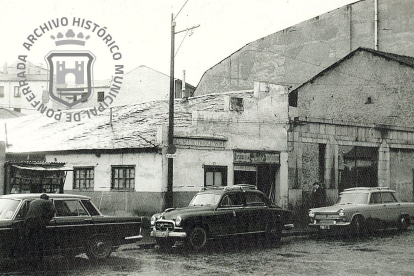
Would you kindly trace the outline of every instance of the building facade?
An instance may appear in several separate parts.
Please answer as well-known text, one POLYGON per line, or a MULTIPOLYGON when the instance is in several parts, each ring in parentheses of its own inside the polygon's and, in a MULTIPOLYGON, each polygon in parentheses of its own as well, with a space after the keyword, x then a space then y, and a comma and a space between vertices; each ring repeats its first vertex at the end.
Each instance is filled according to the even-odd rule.
POLYGON ((412 15, 414 11, 414 2, 410 0, 363 0, 342 7, 251 42, 228 56, 206 71, 197 86, 195 95, 201 95, 213 92, 233 91, 250 88, 255 81, 283 84, 295 88, 300 85, 325 68, 336 62, 359 47, 363 47, 410 56, 414 56, 413 37, 412 27, 414 23, 412 15))
MULTIPOLYGON (((165 194, 167 190, 167 144, 168 101, 154 101, 112 108, 112 112, 104 112, 89 120, 69 123, 56 122, 44 116, 36 115, 14 119, 8 125, 8 140, 7 157, 29 160, 33 158, 43 158, 45 162, 60 162, 72 170, 68 171, 64 187, 65 193, 85 194, 93 197, 95 203, 106 213, 151 214, 162 210, 165 194)), ((192 197, 203 187, 213 185, 230 185, 242 183, 254 184, 263 191, 277 204, 288 207, 288 144, 287 140, 288 120, 288 91, 286 87, 274 85, 256 84, 254 90, 223 93, 190 98, 186 101, 176 100, 175 104, 174 135, 174 143, 177 148, 174 159, 174 207, 186 206, 192 197)))
POLYGON ((414 81, 414 58, 376 51, 364 48, 359 48, 331 66, 322 71, 307 82, 290 92, 289 96, 291 120, 291 128, 289 134, 289 191, 289 201, 294 209, 307 209, 310 205, 310 194, 312 183, 316 181, 324 184, 327 192, 327 204, 333 204, 336 200, 339 192, 346 188, 357 187, 389 187, 396 190, 399 197, 404 201, 414 201, 414 97, 412 85, 414 81))

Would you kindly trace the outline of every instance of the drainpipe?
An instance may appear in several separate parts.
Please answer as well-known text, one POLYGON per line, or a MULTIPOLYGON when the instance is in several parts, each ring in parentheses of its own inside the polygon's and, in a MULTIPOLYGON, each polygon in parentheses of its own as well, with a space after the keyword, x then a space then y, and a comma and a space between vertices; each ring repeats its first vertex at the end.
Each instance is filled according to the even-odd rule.
POLYGON ((374 0, 374 36, 375 50, 378 50, 378 0, 374 0))

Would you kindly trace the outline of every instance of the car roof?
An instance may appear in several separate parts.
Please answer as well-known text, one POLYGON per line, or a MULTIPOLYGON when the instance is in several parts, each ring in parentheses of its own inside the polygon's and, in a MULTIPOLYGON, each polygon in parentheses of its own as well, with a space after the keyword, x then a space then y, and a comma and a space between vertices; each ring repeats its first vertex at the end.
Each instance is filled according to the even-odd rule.
POLYGON ((347 193, 364 192, 372 192, 383 191, 390 192, 394 192, 396 191, 389 189, 391 188, 385 187, 357 187, 353 188, 346 189, 341 193, 347 193))
MULTIPOLYGON (((17 199, 21 200, 24 199, 38 199, 44 193, 28 193, 24 194, 15 194, 1 195, 0 198, 4 198, 17 199)), ((67 198, 86 199, 90 199, 90 197, 85 196, 81 195, 67 194, 56 194, 52 193, 54 194, 46 194, 48 195, 50 199, 57 199, 67 198)))
POLYGON ((257 190, 256 186, 247 184, 235 184, 237 185, 225 186, 215 186, 203 187, 198 194, 223 194, 227 192, 246 192, 263 193, 259 190, 257 190))

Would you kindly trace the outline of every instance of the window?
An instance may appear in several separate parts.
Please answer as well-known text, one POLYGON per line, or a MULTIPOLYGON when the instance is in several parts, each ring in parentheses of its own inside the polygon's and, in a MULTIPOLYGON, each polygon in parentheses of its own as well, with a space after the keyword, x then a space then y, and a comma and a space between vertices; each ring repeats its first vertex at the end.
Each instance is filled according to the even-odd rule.
POLYGON ((0 98, 3 98, 4 96, 4 86, 0 86, 0 98))
POLYGON ((242 194, 240 193, 235 193, 231 194, 228 194, 223 196, 222 201, 221 199, 220 207, 228 207, 241 206, 243 205, 243 201, 242 194))
POLYGON ((133 166, 112 166, 112 174, 111 189, 114 190, 134 190, 135 184, 135 167, 133 166))
POLYGON ((84 208, 80 203, 78 200, 55 200, 54 203, 56 210, 56 215, 57 217, 68 216, 84 216, 88 215, 88 214, 84 208))
POLYGON ((94 168, 92 167, 74 167, 74 171, 73 173, 74 177, 73 184, 73 189, 84 190, 93 190, 94 186, 94 168))
POLYGON ((260 194, 254 193, 246 193, 245 195, 246 205, 249 206, 261 206, 266 205, 266 201, 264 199, 260 194))
POLYGON ((17 112, 21 112, 21 108, 13 108, 13 110, 17 112))
POLYGON ((382 193, 382 197, 383 203, 392 203, 396 202, 396 200, 393 194, 389 192, 384 192, 386 193, 382 193))
POLYGON ((14 97, 20 97, 21 96, 20 93, 20 88, 17 86, 15 86, 14 89, 14 97))
POLYGON ((204 185, 205 187, 212 186, 227 186, 227 166, 204 166, 204 185))
POLYGON ((88 98, 86 97, 88 93, 82 93, 81 97, 85 99, 82 100, 82 102, 87 102, 88 100, 88 98))
POLYGON ((104 100, 104 92, 100 91, 102 92, 98 92, 97 95, 98 96, 97 101, 99 102, 103 102, 104 100))
POLYGON ((371 195, 370 204, 380 204, 381 202, 381 194, 379 193, 372 193, 371 195))

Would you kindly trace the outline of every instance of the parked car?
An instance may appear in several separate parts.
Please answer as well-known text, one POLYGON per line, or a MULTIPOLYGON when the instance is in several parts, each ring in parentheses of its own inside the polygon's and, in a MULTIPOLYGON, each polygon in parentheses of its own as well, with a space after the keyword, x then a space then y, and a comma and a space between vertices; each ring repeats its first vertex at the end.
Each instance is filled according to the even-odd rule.
MULTIPOLYGON (((101 213, 91 201, 89 197, 77 195, 63 194, 48 194, 56 209, 55 217, 50 221, 45 230, 44 253, 48 255, 57 254, 73 257, 81 253, 86 253, 89 258, 94 259, 101 259, 109 257, 113 250, 123 244, 135 242, 142 239, 141 230, 141 217, 124 217, 106 216, 101 213)), ((0 229, 2 233, 0 236, 0 254, 4 257, 16 257, 23 256, 27 250, 26 229, 24 223, 24 219, 31 201, 40 198, 40 194, 10 194, 0 196, 0 229)))
POLYGON ((280 240, 283 229, 293 228, 293 224, 289 224, 290 220, 291 212, 272 204, 268 198, 260 191, 251 185, 234 185, 232 186, 208 187, 197 193, 191 201, 188 207, 180 208, 176 209, 172 208, 166 210, 162 213, 152 215, 151 222, 152 227, 151 236, 155 238, 158 245, 164 248, 173 246, 176 241, 182 241, 195 250, 199 250, 205 247, 209 239, 236 235, 247 234, 262 233, 275 240, 280 240))
POLYGON ((347 233, 356 234, 361 234, 368 230, 372 230, 380 228, 393 227, 404 230, 409 227, 414 216, 414 203, 398 201, 394 191, 384 187, 361 187, 346 189, 341 193, 337 202, 334 206, 315 208, 309 210, 310 226, 318 228, 320 230, 326 230, 341 229, 347 233))

